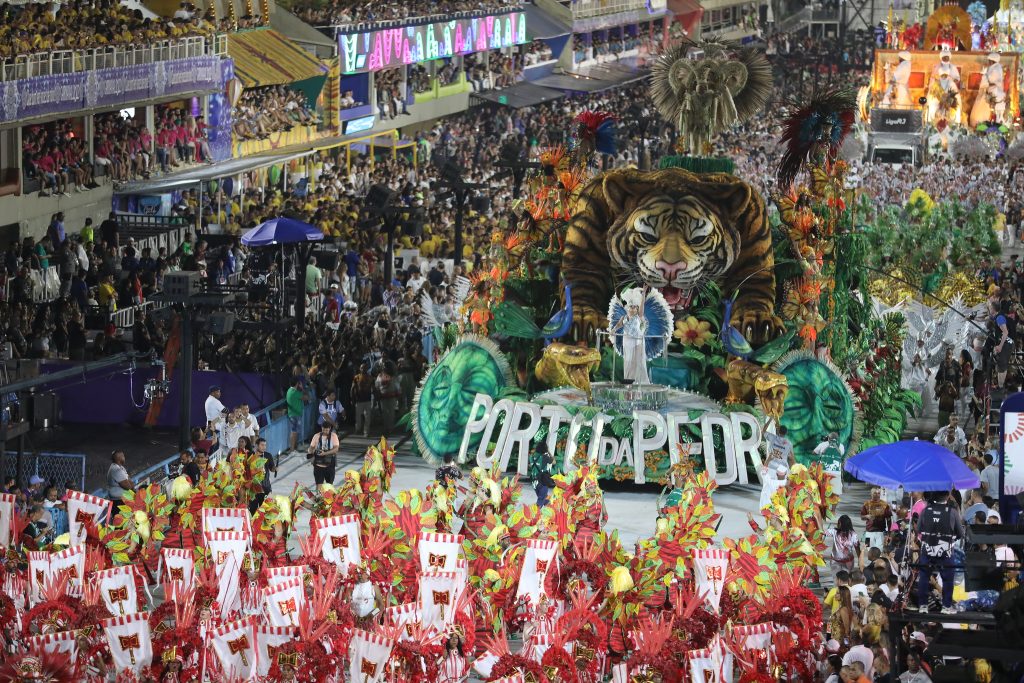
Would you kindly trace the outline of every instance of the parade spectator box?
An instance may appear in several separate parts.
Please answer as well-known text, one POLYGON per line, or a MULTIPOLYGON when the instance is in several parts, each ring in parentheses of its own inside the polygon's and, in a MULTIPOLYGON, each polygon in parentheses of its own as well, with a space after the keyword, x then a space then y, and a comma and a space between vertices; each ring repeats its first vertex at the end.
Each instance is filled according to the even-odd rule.
MULTIPOLYGON (((978 94, 983 72, 990 63, 988 59, 989 51, 954 51, 951 56, 951 63, 960 70, 962 96, 961 111, 968 115, 978 94)), ((912 50, 912 70, 908 83, 911 100, 915 108, 921 108, 918 103, 920 98, 926 96, 931 73, 940 60, 940 51, 912 50)), ((899 64, 898 49, 875 49, 870 91, 872 106, 877 106, 882 100, 888 86, 885 73, 885 64, 891 64, 893 68, 899 64)), ((1015 118, 1019 113, 1017 76, 1020 64, 1019 53, 1002 52, 1000 61, 1004 75, 1004 89, 1007 94, 1007 121, 1015 118)))

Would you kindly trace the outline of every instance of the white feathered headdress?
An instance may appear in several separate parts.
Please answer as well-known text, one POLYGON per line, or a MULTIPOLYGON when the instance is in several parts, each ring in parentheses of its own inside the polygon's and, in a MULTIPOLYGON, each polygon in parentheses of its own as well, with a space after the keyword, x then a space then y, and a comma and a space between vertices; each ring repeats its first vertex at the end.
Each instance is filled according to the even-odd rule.
POLYGON ((644 299, 643 293, 640 288, 633 288, 625 291, 620 294, 619 297, 625 306, 641 306, 644 299))

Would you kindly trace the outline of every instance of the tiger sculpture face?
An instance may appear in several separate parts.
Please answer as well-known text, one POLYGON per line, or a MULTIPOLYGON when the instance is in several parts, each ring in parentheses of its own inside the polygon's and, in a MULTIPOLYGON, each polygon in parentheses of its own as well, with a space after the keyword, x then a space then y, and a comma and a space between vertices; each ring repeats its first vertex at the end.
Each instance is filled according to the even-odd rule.
POLYGON ((641 283, 660 290, 670 307, 677 309, 688 308, 696 291, 705 283, 717 280, 734 265, 740 246, 737 232, 724 226, 719 218, 695 196, 674 197, 666 193, 656 192, 648 195, 632 210, 619 216, 608 232, 608 249, 612 267, 615 271, 635 273, 641 283))
POLYGON ((730 324, 743 332, 752 345, 762 343, 779 334, 784 327, 775 312, 775 282, 771 232, 766 218, 764 201, 748 183, 728 174, 695 174, 676 167, 649 172, 628 169, 611 171, 596 177, 581 191, 568 226, 562 260, 562 277, 573 286, 574 324, 577 339, 591 339, 608 325, 605 313, 613 293, 627 284, 643 284, 659 289, 679 316, 689 307, 695 294, 708 282, 716 282, 726 297, 735 297, 730 324))

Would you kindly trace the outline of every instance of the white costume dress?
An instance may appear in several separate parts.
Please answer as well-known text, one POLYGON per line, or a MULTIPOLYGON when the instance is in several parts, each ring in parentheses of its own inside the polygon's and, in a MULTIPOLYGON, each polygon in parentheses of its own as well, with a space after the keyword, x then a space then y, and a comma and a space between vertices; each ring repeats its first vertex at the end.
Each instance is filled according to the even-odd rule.
POLYGON ((762 472, 762 486, 759 503, 759 509, 763 509, 770 504, 771 498, 775 491, 784 486, 787 480, 789 468, 786 462, 782 460, 773 458, 766 463, 762 472))
POLYGON ((970 117, 970 124, 972 128, 983 122, 989 121, 994 113, 996 122, 1002 123, 1004 118, 1006 106, 1006 93, 1004 87, 1004 73, 1000 62, 994 62, 984 70, 983 75, 976 98, 973 105, 970 117))
POLYGON ((959 102, 957 107, 948 111, 940 111, 940 98, 943 94, 951 92, 960 93, 960 70, 951 63, 940 60, 933 69, 927 97, 929 121, 934 125, 939 118, 946 118, 949 124, 959 123, 962 102, 959 102))
POLYGON ((627 314, 623 320, 622 335, 622 353, 624 362, 623 375, 626 380, 632 379, 635 384, 649 384, 650 380, 648 375, 645 345, 645 339, 647 324, 642 315, 634 316, 627 314))
POLYGON ((905 107, 909 107, 913 105, 910 94, 909 87, 909 82, 912 71, 912 66, 911 62, 908 58, 907 60, 901 60, 892 72, 890 86, 885 95, 882 106, 905 107))

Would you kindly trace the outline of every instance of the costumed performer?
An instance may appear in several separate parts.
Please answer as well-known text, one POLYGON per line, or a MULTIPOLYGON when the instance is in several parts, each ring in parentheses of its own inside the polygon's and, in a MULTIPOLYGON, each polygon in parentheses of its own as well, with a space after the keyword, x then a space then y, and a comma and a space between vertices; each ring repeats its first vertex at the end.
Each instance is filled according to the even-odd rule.
POLYGON ((365 563, 358 565, 356 576, 356 581, 352 588, 350 601, 353 613, 356 618, 356 626, 365 630, 372 630, 374 617, 380 612, 379 606, 383 604, 379 590, 371 581, 369 569, 365 563))
POLYGON ((1004 122, 1006 103, 1006 92, 1004 86, 1004 73, 1000 61, 1001 55, 996 52, 992 52, 987 55, 987 59, 990 63, 982 73, 982 78, 979 88, 970 116, 970 126, 975 128, 978 124, 992 120, 1000 124, 1004 122))
POLYGON ((927 95, 929 122, 936 123, 943 118, 949 123, 959 123, 960 106, 959 99, 961 75, 959 70, 951 61, 951 53, 949 49, 943 49, 940 54, 940 59, 932 71, 927 95))
POLYGON ((831 477, 833 492, 838 495, 842 495, 842 467, 845 454, 845 446, 839 442, 838 433, 832 431, 824 441, 817 445, 813 452, 818 456, 824 470, 831 477))
POLYGON ((624 359, 623 379, 628 383, 650 384, 647 364, 665 353, 674 328, 674 318, 670 307, 661 293, 648 287, 629 289, 613 297, 610 303, 608 315, 609 325, 608 333, 614 348, 624 359))
POLYGON ((898 52, 899 64, 893 69, 890 63, 886 65, 888 87, 882 101, 882 107, 909 107, 913 105, 910 95, 909 82, 912 71, 912 54, 906 50, 898 52))
POLYGON ((644 301, 647 291, 633 288, 622 293, 619 297, 625 306, 626 313, 612 327, 610 331, 613 334, 621 331, 624 380, 638 384, 650 384, 645 347, 645 340, 648 327, 648 323, 644 316, 644 301))
POLYGON ((766 439, 767 446, 766 461, 761 469, 762 485, 759 502, 759 509, 763 510, 771 504, 771 498, 775 491, 785 486, 793 455, 792 445, 785 436, 787 429, 783 426, 779 426, 777 435, 767 434, 766 439), (768 437, 775 437, 773 440, 768 437))

